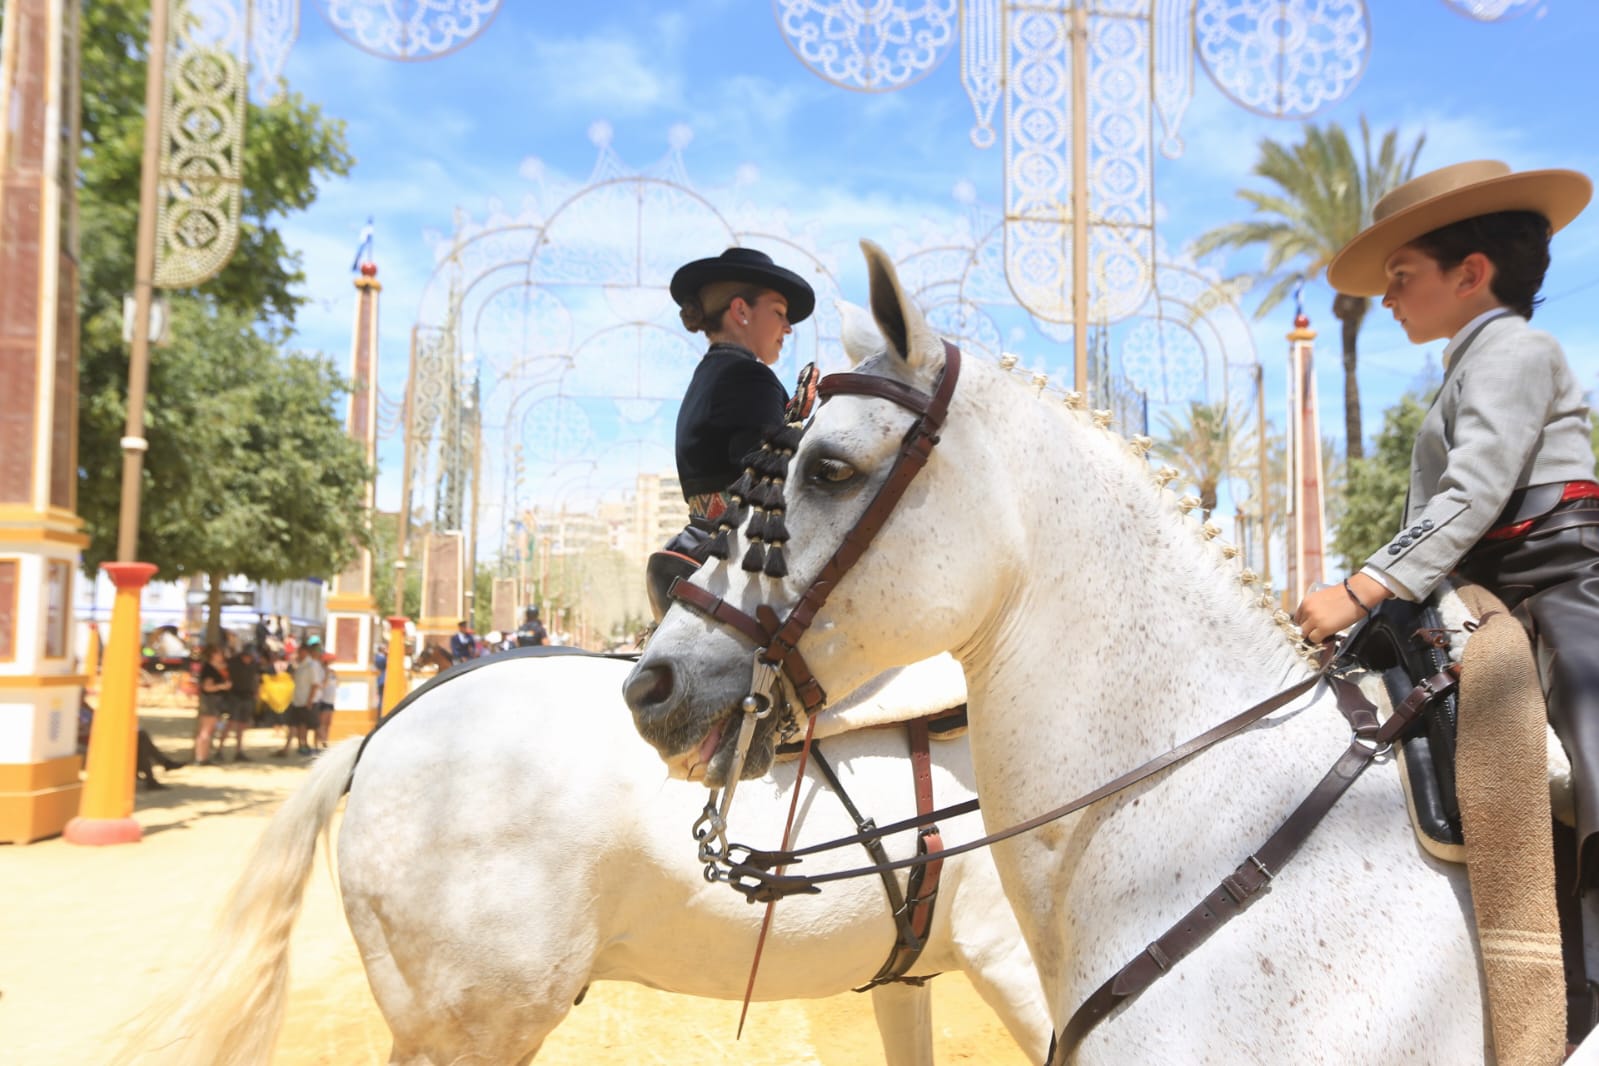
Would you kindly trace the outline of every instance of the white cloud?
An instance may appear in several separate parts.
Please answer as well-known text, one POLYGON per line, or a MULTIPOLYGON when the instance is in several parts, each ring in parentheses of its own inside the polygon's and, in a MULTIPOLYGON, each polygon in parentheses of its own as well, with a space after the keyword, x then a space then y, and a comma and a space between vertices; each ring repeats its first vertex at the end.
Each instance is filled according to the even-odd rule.
MULTIPOLYGON (((531 42, 528 73, 535 87, 530 96, 544 107, 631 116, 680 103, 683 83, 678 72, 667 65, 661 52, 631 36, 616 32, 585 35, 537 37, 531 42)), ((657 20, 656 26, 671 27, 673 19, 657 20)))

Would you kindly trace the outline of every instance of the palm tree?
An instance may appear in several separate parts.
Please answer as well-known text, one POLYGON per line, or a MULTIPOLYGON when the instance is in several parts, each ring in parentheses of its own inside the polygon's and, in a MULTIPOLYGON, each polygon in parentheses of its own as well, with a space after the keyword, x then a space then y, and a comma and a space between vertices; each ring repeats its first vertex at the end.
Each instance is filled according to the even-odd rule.
MULTIPOLYGON (((1374 202, 1412 176, 1425 136, 1401 150, 1396 129, 1386 132, 1374 156, 1369 125, 1363 115, 1360 124, 1362 154, 1358 161, 1345 131, 1335 122, 1323 128, 1307 122, 1302 142, 1288 146, 1263 138, 1253 173, 1277 186, 1271 190, 1240 189, 1238 195, 1253 208, 1257 218, 1223 225, 1200 236, 1193 251, 1202 256, 1218 249, 1261 245, 1267 250, 1264 274, 1246 280, 1272 283, 1255 314, 1261 318, 1280 303, 1301 279, 1320 276, 1333 256, 1369 222, 1374 202)), ((1345 386, 1346 453, 1349 459, 1363 458, 1360 400, 1357 376, 1357 336, 1370 305, 1370 298, 1337 294, 1331 310, 1341 324, 1345 386)))
POLYGON ((1251 478, 1257 466, 1256 431, 1248 414, 1241 407, 1230 411, 1223 403, 1191 402, 1184 420, 1166 411, 1159 414, 1164 436, 1155 440, 1153 450, 1179 470, 1186 483, 1196 487, 1204 517, 1208 519, 1217 506, 1219 485, 1224 478, 1251 478))

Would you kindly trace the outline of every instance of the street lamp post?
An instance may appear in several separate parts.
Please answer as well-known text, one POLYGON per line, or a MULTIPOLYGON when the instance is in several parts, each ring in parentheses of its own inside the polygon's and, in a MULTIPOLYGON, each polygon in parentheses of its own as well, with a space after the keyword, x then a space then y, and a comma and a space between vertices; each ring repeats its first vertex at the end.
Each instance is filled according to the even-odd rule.
POLYGON ((154 274, 169 5, 159 1, 151 5, 139 210, 135 252, 134 301, 125 432, 122 439, 123 463, 116 563, 105 568, 118 587, 101 680, 101 701, 91 728, 90 751, 79 817, 68 824, 64 836, 70 842, 84 844, 126 843, 140 841, 142 832, 132 817, 137 726, 137 676, 139 668, 140 594, 157 568, 136 562, 143 457, 148 445, 143 434, 154 274))

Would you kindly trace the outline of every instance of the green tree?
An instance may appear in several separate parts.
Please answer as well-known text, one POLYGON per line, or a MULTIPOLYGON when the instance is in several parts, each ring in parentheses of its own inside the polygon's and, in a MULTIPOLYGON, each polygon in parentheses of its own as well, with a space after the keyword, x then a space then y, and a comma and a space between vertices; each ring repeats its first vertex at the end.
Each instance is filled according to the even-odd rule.
MULTIPOLYGON (((92 319, 110 318, 115 351, 125 365, 126 353, 119 339, 122 296, 132 288, 144 117, 148 0, 83 0, 81 11, 82 151, 80 159, 81 299, 85 328, 92 319)), ((252 319, 282 330, 307 298, 295 289, 305 281, 299 253, 290 251, 273 221, 315 202, 318 180, 348 174, 354 163, 346 145, 343 121, 324 117, 319 107, 287 92, 269 104, 247 106, 239 246, 226 267, 198 291, 218 304, 247 312, 252 319)))
MULTIPOLYGON (((336 407, 343 385, 320 357, 281 353, 237 312, 213 309, 200 299, 175 302, 172 346, 151 367, 151 394, 162 399, 151 406, 141 514, 140 557, 157 563, 165 576, 208 575, 214 628, 223 577, 236 573, 256 581, 282 581, 340 571, 365 539, 367 517, 358 502, 371 475, 362 447, 347 435, 336 407)), ((86 433, 79 447, 82 461, 80 509, 90 528, 115 529, 121 471, 116 438, 86 433)), ((101 393, 81 414, 83 423, 121 424, 124 399, 101 393)), ((90 571, 113 555, 114 536, 93 537, 83 556, 90 571)))
POLYGON ((1184 419, 1163 411, 1159 417, 1165 435, 1155 440, 1154 451, 1179 470, 1186 483, 1196 488, 1204 516, 1208 519, 1217 506, 1220 483, 1230 477, 1258 479, 1258 456, 1255 431, 1247 414, 1240 408, 1229 411, 1223 403, 1191 402, 1184 419))
MULTIPOLYGON (((1264 275, 1244 278, 1250 283, 1271 283, 1256 312, 1262 318, 1291 292, 1301 277, 1313 279, 1322 273, 1335 254, 1369 222, 1374 202, 1412 176, 1425 136, 1401 149, 1396 129, 1386 132, 1374 154, 1369 124, 1361 117, 1361 154, 1358 160, 1347 133, 1335 122, 1323 127, 1307 122, 1303 140, 1290 146, 1263 138, 1253 173, 1273 184, 1270 190, 1242 189, 1237 193, 1253 210, 1255 218, 1223 225, 1202 235, 1195 243, 1195 254, 1204 255, 1221 248, 1265 247, 1264 275)), ((1345 399, 1345 456, 1356 461, 1364 455, 1357 370, 1358 358, 1357 337, 1371 303, 1370 298, 1336 294, 1331 310, 1341 324, 1345 399)))
MULTIPOLYGON (((350 171, 342 125, 292 93, 268 105, 248 107, 239 247, 223 272, 196 290, 169 292, 172 340, 151 352, 139 557, 156 564, 166 577, 207 573, 218 590, 221 575, 237 573, 255 580, 281 580, 337 572, 349 559, 367 521, 358 501, 369 470, 343 432, 337 400, 342 384, 318 359, 278 351, 289 337, 305 274, 275 225, 282 216, 314 202, 318 181, 350 171)), ((91 541, 83 562, 91 570, 113 555, 120 501, 121 438, 126 415, 127 349, 121 338, 122 298, 132 287, 142 134, 148 0, 84 0, 80 13, 84 97, 79 180, 80 232, 80 511, 91 541)))
POLYGON ((1332 543, 1333 549, 1342 557, 1346 570, 1353 571, 1391 538, 1401 525, 1405 500, 1408 492, 1411 456, 1414 440, 1427 409, 1428 399, 1408 392, 1399 402, 1385 413, 1383 427, 1375 439, 1372 456, 1349 461, 1347 465, 1343 514, 1332 543))

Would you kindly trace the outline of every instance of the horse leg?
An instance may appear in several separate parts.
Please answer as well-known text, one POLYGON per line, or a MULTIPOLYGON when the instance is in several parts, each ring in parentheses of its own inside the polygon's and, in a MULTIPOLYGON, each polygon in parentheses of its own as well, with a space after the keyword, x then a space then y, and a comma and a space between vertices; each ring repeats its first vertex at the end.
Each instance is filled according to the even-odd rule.
POLYGON ((986 852, 966 855, 961 880, 946 912, 950 926, 951 948, 957 962, 983 1001, 996 1013, 1021 1049, 1033 1063, 1043 1063, 1053 1034, 1051 1015, 1039 974, 1009 903, 1002 892, 992 859, 986 852))
POLYGON ((887 1066, 934 1066, 931 1016, 931 990, 926 984, 918 985, 899 982, 875 986, 871 991, 873 1008, 883 1044, 887 1066))
POLYGON ((593 961, 593 940, 578 933, 567 934, 572 923, 553 923, 549 937, 539 928, 519 930, 515 941, 527 953, 508 952, 479 928, 451 929, 419 920, 413 911, 407 916, 404 899, 372 900, 358 882, 346 897, 346 916, 362 955, 370 988, 394 1038, 390 1066, 491 1066, 531 1062, 547 1036, 564 1020, 588 983, 593 961))

